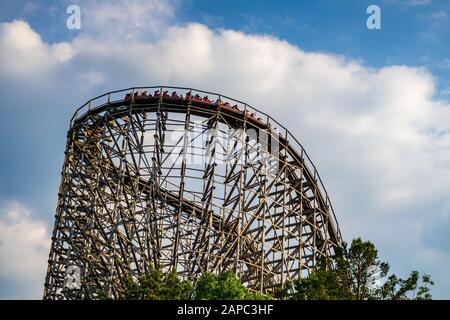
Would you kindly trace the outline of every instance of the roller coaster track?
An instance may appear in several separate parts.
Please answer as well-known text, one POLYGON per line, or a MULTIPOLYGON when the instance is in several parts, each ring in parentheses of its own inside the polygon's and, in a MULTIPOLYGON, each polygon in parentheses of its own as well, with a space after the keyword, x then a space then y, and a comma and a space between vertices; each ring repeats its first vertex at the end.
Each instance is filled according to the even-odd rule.
MULTIPOLYGON (((94 98, 78 109, 71 120, 47 275, 44 296, 49 299, 95 298, 100 289, 117 298, 127 277, 140 275, 147 271, 149 262, 177 271, 181 277, 194 279, 206 271, 220 272, 232 268, 251 289, 266 292, 307 272, 315 266, 317 257, 332 259, 335 247, 340 245, 342 239, 330 200, 317 171, 303 148, 288 130, 266 114, 244 103, 225 96, 188 88, 170 87, 145 87, 116 91, 94 98), (219 126, 232 129, 255 130, 259 142, 265 133, 278 147, 275 157, 278 169, 271 178, 260 172, 262 165, 253 163, 240 165, 235 162, 228 165, 221 181, 217 183, 217 162, 206 163, 202 172, 202 188, 194 186, 186 172, 188 166, 183 160, 176 182, 171 182, 169 177, 175 166, 168 169, 163 167, 168 153, 177 154, 176 149, 168 146, 165 139, 168 122, 179 122, 189 131, 193 117, 206 120, 204 126, 217 131, 219 126), (78 290, 67 290, 65 270, 68 264, 76 265, 83 269, 84 285, 78 290), (172 90, 192 91, 216 97, 218 102, 206 102, 188 98, 163 96, 165 89, 172 90), (151 162, 146 158, 142 138, 150 118, 152 114, 154 139, 151 162), (135 94, 138 90, 155 89, 161 93, 158 97, 139 96, 135 94), (226 101, 239 104, 240 110, 227 107, 226 101), (217 198, 215 188, 223 188, 225 196, 217 198), (140 170, 143 166, 136 162, 145 162, 146 171, 140 170), (176 114, 186 117, 182 124, 176 114), (260 119, 250 113, 265 117, 260 119)), ((202 151, 214 155, 218 144, 212 137, 202 151)), ((251 152, 245 142, 239 145, 247 155, 251 152)), ((178 154, 186 157, 186 150, 182 149, 178 154)))

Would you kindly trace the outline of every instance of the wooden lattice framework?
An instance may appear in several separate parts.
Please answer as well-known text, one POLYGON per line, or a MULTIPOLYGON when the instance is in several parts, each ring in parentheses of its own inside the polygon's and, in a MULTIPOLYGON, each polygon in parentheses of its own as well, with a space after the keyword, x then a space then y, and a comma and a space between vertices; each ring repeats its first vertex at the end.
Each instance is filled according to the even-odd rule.
POLYGON ((100 289, 113 297, 119 297, 124 279, 145 273, 150 264, 161 264, 166 271, 175 269, 180 277, 193 280, 206 271, 219 273, 229 269, 234 270, 244 284, 253 290, 267 292, 288 281, 304 276, 315 266, 318 258, 332 259, 335 249, 342 240, 330 201, 316 169, 303 148, 288 130, 269 116, 242 102, 217 94, 187 88, 169 87, 144 87, 111 92, 93 99, 78 109, 70 123, 44 292, 44 299, 95 299, 100 289), (76 266, 80 271, 80 287, 67 287, 67 269, 76 266), (188 92, 209 96, 211 103, 185 97, 188 92), (159 90, 158 97, 145 97, 137 95, 141 90, 159 90), (176 91, 181 97, 176 98, 163 95, 164 90, 176 91), (228 107, 235 104, 239 109, 228 107))

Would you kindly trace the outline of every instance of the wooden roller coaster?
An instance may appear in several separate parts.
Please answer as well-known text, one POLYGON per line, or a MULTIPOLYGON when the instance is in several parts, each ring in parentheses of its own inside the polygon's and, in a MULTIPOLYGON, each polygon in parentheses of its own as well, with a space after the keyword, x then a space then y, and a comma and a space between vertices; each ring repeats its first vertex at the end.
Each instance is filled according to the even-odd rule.
POLYGON ((256 291, 269 292, 289 281, 303 276, 315 267, 319 258, 333 259, 334 249, 342 243, 341 234, 328 196, 316 169, 301 145, 284 127, 269 116, 240 101, 218 94, 180 87, 144 87, 110 92, 89 101, 77 110, 70 123, 44 292, 44 299, 95 299, 102 290, 114 299, 120 296, 124 282, 129 276, 136 277, 147 272, 150 265, 161 265, 166 271, 175 270, 181 278, 196 280, 202 273, 233 270, 247 287, 256 291), (80 270, 79 286, 67 286, 68 268, 80 270), (155 90, 154 96, 143 90, 155 90), (176 90, 170 96, 167 90, 176 90))

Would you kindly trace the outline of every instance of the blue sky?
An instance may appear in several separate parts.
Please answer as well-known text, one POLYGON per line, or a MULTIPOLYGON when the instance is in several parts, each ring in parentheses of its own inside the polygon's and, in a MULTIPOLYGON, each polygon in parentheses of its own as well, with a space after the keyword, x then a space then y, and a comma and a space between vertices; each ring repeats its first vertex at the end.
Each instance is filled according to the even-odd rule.
MULTIPOLYGON (((188 0, 177 2, 177 23, 199 22, 213 28, 229 28, 251 33, 271 35, 310 50, 340 54, 357 59, 363 59, 367 64, 377 67, 392 64, 402 64, 416 66, 427 66, 438 78, 439 89, 446 91, 450 85, 449 77, 450 69, 447 59, 450 51, 450 42, 446 41, 450 27, 449 15, 450 3, 444 0, 425 1, 391 0, 376 1, 356 0, 341 1, 333 0, 301 1, 277 1, 263 0, 254 2, 233 0, 227 1, 188 0), (372 31, 364 27, 368 16, 365 12, 369 4, 378 4, 382 10, 382 30, 372 31)), ((1 21, 10 21, 16 19, 25 19, 45 40, 50 42, 71 39, 80 33, 59 27, 68 19, 64 8, 77 1, 21 1, 5 1, 2 5, 0 16, 1 21)))
POLYGON ((180 12, 182 21, 198 21, 214 28, 230 28, 252 33, 267 34, 286 40, 307 50, 335 53, 362 60, 375 67, 393 64, 400 64, 416 66, 427 66, 438 78, 439 88, 444 91, 450 87, 450 69, 448 62, 450 47, 449 35, 450 25, 449 13, 450 9, 450 1, 397 1, 393 0, 377 1, 354 0, 344 1, 321 0, 317 1, 234 1, 204 1, 190 1, 180 12), (364 28, 368 15, 365 10, 372 4, 380 5, 382 13, 382 30, 375 31, 364 28))
POLYGON ((1 1, 0 10, 0 90, 3 121, 0 131, 0 267, 0 298, 39 298, 41 294, 49 234, 52 226, 68 121, 77 106, 106 91, 138 85, 170 84, 191 86, 224 93, 254 105, 286 124, 304 145, 319 169, 330 194, 346 239, 358 236, 373 240, 394 271, 404 276, 413 268, 432 274, 437 284, 433 291, 436 297, 450 298, 450 255, 448 234, 450 230, 450 43, 450 2, 434 0, 334 1, 146 1, 134 0, 127 4, 122 1, 1 1), (79 4, 82 15, 82 30, 66 29, 66 7, 71 4, 79 4), (366 9, 372 3, 381 7, 381 30, 368 30, 366 9), (15 234, 23 240, 14 242, 6 238, 15 234), (27 257, 36 262, 28 267, 23 266, 27 257), (36 233, 24 232, 31 227, 36 233))

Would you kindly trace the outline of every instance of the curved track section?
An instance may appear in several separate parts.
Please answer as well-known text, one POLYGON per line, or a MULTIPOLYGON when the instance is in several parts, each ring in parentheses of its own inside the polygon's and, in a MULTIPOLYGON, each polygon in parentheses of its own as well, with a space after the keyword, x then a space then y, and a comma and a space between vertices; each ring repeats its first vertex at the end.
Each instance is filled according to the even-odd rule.
POLYGON ((44 299, 94 299, 101 290, 113 298, 119 296, 123 282, 129 276, 135 277, 146 272, 150 266, 159 264, 166 270, 175 270, 181 278, 195 279, 207 271, 218 273, 232 269, 251 290, 266 292, 308 273, 321 258, 332 259, 335 247, 341 243, 341 236, 330 201, 316 169, 301 145, 284 127, 269 116, 242 102, 217 94, 187 88, 171 87, 145 87, 111 92, 93 99, 78 109, 70 123, 44 293, 44 299), (148 89, 152 94, 141 94, 148 89))

